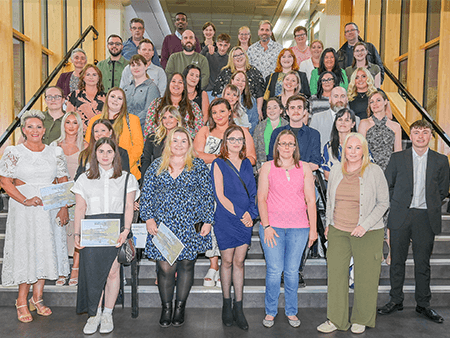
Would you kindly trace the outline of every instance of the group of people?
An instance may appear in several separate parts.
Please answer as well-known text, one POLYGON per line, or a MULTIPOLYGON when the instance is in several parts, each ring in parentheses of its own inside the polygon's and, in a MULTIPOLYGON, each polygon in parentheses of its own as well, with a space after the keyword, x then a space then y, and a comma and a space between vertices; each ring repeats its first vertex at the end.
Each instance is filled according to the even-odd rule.
POLYGON ((44 279, 57 280, 56 285, 66 285, 69 274, 69 254, 74 257, 68 285, 78 285, 77 313, 88 312, 84 334, 111 332, 114 327, 112 314, 120 286, 118 250, 131 235, 132 212, 137 208, 148 229, 145 256, 156 261, 158 286, 162 307, 159 325, 166 327, 184 324, 186 301, 193 285, 196 256, 204 253, 211 262, 203 284, 223 288, 222 322, 226 325, 249 329, 243 310, 244 266, 255 220, 260 219, 259 234, 266 262, 265 327, 273 327, 277 314, 281 279, 283 275, 285 295, 285 313, 291 326, 299 327, 297 290, 302 253, 317 240, 316 197, 313 171, 320 170, 328 182, 325 235, 328 239, 328 320, 316 328, 323 333, 349 329, 358 334, 375 325, 378 285, 383 255, 383 240, 391 246, 391 301, 377 312, 384 315, 402 309, 404 268, 410 237, 416 249, 417 311, 437 322, 444 321, 430 306, 429 272, 434 235, 440 232, 440 203, 448 195, 449 171, 447 159, 427 148, 433 131, 429 124, 419 120, 411 125, 412 150, 401 151, 401 126, 392 120, 389 101, 380 87, 384 70, 374 45, 360 41, 358 27, 353 22, 345 25, 346 42, 337 52, 316 39, 307 45, 307 29, 301 26, 294 28, 295 47, 285 48, 273 40, 271 22, 261 21, 258 32, 259 41, 251 44, 251 31, 245 26, 239 30, 238 45, 230 50, 230 35, 217 33, 213 22, 203 25, 204 42, 200 45, 193 32, 187 29, 187 15, 178 12, 175 18, 176 32, 164 38, 160 61, 152 42, 144 37, 144 21, 136 18, 130 21, 131 38, 124 43, 119 35, 108 36, 109 59, 89 65, 84 50, 74 49, 71 58, 75 71, 62 74, 57 85, 45 90, 46 112, 30 111, 22 116, 23 144, 6 148, 0 163, 0 184, 10 197, 2 278, 3 285, 20 285, 16 306, 20 322, 32 322, 32 310, 45 317, 52 313, 43 303, 44 279), (117 219, 122 226, 115 247, 81 247, 82 222, 84 218, 117 219), (74 179, 75 211, 71 221, 67 205, 57 210, 44 210, 39 188, 74 179), (152 240, 163 223, 185 245, 174 264, 169 264, 152 240), (348 319, 348 272, 351 256, 355 265, 355 294, 352 318, 348 319), (23 248, 33 248, 33 258, 23 254, 23 248), (34 293, 27 308, 27 295, 32 284, 34 293))

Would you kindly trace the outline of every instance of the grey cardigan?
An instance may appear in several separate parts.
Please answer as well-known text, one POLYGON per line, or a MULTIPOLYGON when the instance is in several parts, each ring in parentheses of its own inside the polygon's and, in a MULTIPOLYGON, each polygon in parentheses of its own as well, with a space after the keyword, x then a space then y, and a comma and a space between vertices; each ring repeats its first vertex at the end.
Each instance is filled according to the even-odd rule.
MULTIPOLYGON (((382 170, 378 165, 370 163, 365 170, 363 176, 359 178, 360 182, 360 205, 358 225, 361 225, 366 231, 382 229, 384 227, 383 216, 389 207, 389 192, 387 182, 384 174, 382 170)), ((340 162, 334 164, 331 170, 328 182, 327 201, 327 208, 326 213, 327 225, 334 225, 334 215, 336 191, 339 184, 343 178, 342 167, 340 162)))

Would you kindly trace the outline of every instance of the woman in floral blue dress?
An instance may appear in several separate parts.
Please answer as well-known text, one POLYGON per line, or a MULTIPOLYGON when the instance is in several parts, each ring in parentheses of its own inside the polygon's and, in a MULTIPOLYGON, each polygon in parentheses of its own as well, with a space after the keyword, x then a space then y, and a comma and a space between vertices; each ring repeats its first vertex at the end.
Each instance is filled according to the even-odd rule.
POLYGON ((194 275, 194 265, 198 254, 212 248, 210 231, 214 218, 214 201, 212 183, 208 168, 202 159, 194 158, 192 141, 187 130, 181 126, 170 131, 162 156, 152 163, 145 175, 140 204, 141 218, 146 221, 148 236, 145 252, 148 258, 156 260, 157 268, 158 287, 162 304, 162 311, 160 321, 161 327, 176 326, 181 326, 184 322, 185 303, 193 283, 194 275), (153 243, 152 238, 158 233, 158 225, 162 222, 169 228, 185 246, 174 264, 170 265, 153 243), (175 283, 175 273, 177 273, 177 283, 176 298, 174 314, 172 319, 172 301, 175 283), (195 231, 194 223, 204 223, 199 233, 195 231))

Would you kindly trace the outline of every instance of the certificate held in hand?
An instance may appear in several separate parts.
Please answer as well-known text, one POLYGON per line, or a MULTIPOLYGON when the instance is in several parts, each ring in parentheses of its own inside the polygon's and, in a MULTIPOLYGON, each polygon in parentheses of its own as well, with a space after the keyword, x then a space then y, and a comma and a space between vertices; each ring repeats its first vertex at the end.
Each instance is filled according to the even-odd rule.
POLYGON ((185 246, 165 224, 161 222, 158 227, 158 233, 153 237, 152 241, 169 264, 172 266, 184 248, 185 246))

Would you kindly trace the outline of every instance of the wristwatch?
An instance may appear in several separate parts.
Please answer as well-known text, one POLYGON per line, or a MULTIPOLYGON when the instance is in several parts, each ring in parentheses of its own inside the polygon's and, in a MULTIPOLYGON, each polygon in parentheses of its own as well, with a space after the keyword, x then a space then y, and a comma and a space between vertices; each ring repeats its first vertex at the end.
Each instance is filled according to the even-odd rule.
POLYGON ((270 227, 270 223, 269 225, 263 226, 264 231, 265 230, 270 227))

